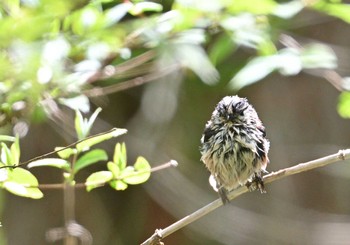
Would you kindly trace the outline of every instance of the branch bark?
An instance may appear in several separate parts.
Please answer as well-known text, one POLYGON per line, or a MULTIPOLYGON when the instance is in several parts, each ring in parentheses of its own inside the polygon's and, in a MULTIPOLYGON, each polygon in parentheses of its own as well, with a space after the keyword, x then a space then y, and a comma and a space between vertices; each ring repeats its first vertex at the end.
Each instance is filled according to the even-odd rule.
MULTIPOLYGON (((307 162, 298 164, 294 166, 287 168, 282 169, 264 176, 263 178, 264 184, 268 184, 275 181, 286 177, 292 175, 304 172, 340 161, 345 160, 350 158, 350 148, 345 150, 341 150, 337 153, 307 162)), ((157 229, 153 235, 140 245, 160 245, 162 239, 202 217, 220 207, 223 205, 222 201, 220 198, 201 208, 169 226, 164 229, 157 229)), ((250 190, 245 186, 241 186, 228 194, 228 199, 232 200, 245 193, 250 190)))

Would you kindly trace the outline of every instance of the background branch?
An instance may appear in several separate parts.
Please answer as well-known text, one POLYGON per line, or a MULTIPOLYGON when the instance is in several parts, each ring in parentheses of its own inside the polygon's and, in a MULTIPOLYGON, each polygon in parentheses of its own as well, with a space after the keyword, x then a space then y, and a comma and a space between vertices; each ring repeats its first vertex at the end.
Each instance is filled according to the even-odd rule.
MULTIPOLYGON (((267 184, 285 177, 307 171, 340 161, 345 160, 350 158, 350 148, 345 150, 341 150, 337 153, 313 160, 305 163, 301 163, 294 166, 276 171, 264 176, 263 179, 265 184, 267 184)), ((218 208, 223 205, 222 200, 219 198, 189 215, 176 222, 169 226, 164 229, 157 229, 153 235, 140 245, 156 245, 161 244, 160 240, 168 236, 178 230, 197 220, 202 217, 218 208)), ((249 189, 245 186, 241 186, 228 194, 228 199, 232 200, 241 195, 249 191, 249 189)))

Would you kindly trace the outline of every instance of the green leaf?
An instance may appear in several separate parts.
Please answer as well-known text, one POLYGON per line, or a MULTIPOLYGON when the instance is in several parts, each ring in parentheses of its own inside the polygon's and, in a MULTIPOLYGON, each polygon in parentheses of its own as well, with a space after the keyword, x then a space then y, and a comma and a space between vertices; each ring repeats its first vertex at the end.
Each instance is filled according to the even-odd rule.
POLYGON ((92 174, 88 177, 85 183, 88 192, 95 188, 102 186, 106 183, 113 179, 113 174, 109 171, 100 171, 92 174))
POLYGON ((0 135, 0 141, 9 141, 14 142, 16 139, 16 137, 9 136, 5 135, 0 135))
POLYGON ((208 53, 211 61, 214 65, 220 64, 222 62, 233 53, 233 52, 237 47, 234 43, 226 33, 223 33, 210 48, 208 53))
POLYGON ((79 158, 76 162, 74 166, 74 173, 76 173, 82 169, 99 161, 106 161, 108 158, 107 153, 103 150, 99 149, 95 149, 93 150, 88 152, 79 158))
POLYGON ((18 165, 20 161, 20 152, 19 139, 17 136, 15 142, 11 145, 10 149, 11 153, 12 163, 14 165, 18 165))
POLYGON ((331 69, 335 69, 337 66, 337 58, 334 52, 328 45, 318 44, 310 44, 312 45, 305 46, 301 53, 301 59, 303 68, 309 69, 318 68, 331 69))
POLYGON ((276 69, 276 60, 275 56, 265 56, 261 57, 258 57, 254 58, 249 62, 233 77, 229 83, 230 88, 237 90, 254 83, 262 79, 268 75, 276 69))
POLYGON ((33 161, 28 164, 28 168, 38 167, 42 167, 44 166, 49 167, 53 167, 65 170, 65 171, 69 171, 70 169, 70 163, 67 161, 63 159, 57 158, 43 158, 45 159, 41 159, 34 161, 33 161))
POLYGON ((161 12, 163 8, 161 4, 156 3, 152 2, 141 2, 139 3, 135 3, 133 7, 129 9, 129 13, 132 15, 138 15, 142 13, 150 11, 155 12, 161 12))
POLYGON ((128 132, 126 131, 128 130, 124 129, 115 128, 111 130, 105 133, 104 133, 88 138, 87 139, 82 141, 76 145, 76 148, 79 152, 88 150, 90 147, 101 142, 108 140, 114 137, 117 137, 128 132))
POLYGON ((339 100, 337 108, 339 115, 344 118, 350 118, 350 92, 342 92, 339 97, 339 100))
POLYGON ((96 109, 87 122, 85 126, 86 126, 86 131, 88 132, 86 136, 87 137, 90 132, 91 129, 93 124, 95 121, 98 115, 102 110, 103 109, 99 107, 99 108, 96 109))
POLYGON ((59 151, 57 153, 60 158, 64 159, 68 159, 71 155, 76 154, 77 154, 77 150, 73 148, 57 147, 55 147, 55 151, 59 151), (60 150, 60 149, 64 149, 65 150, 60 150))
POLYGON ((77 135, 77 136, 79 140, 83 139, 85 134, 84 129, 84 119, 80 111, 78 110, 76 110, 75 123, 75 128, 77 135))
POLYGON ((146 182, 149 178, 150 176, 150 172, 151 168, 148 162, 145 158, 141 157, 138 157, 135 164, 134 163, 134 168, 130 168, 128 167, 122 172, 121 177, 125 183, 134 185, 139 184, 146 182))
POLYGON ((10 192, 16 195, 35 199, 39 199, 43 197, 43 193, 37 188, 39 184, 35 176, 27 170, 26 170, 22 168, 16 168, 11 171, 8 171, 8 179, 4 182, 3 187, 10 192))
POLYGON ((78 110, 83 112, 85 113, 89 112, 90 108, 89 100, 87 96, 82 94, 72 98, 59 98, 59 103, 68 107, 74 110, 78 110))
POLYGON ((133 4, 129 2, 125 2, 117 5, 107 10, 105 16, 105 22, 107 26, 113 25, 114 24, 120 21, 128 12, 133 5, 133 4))
POLYGON ((90 119, 83 118, 83 117, 79 110, 76 110, 75 124, 75 128, 77 133, 77 136, 79 140, 85 139, 89 134, 92 126, 96 119, 98 115, 101 111, 102 110, 101 108, 97 108, 93 114, 91 115, 90 119))
POLYGON ((346 22, 350 23, 350 5, 346 3, 330 3, 326 1, 322 0, 324 1, 315 1, 317 2, 313 5, 311 5, 311 7, 319 11, 323 12, 327 14, 341 19, 346 22))
POLYGON ((248 0, 250 1, 242 0, 238 0, 233 3, 229 5, 228 8, 231 13, 240 13, 245 12, 255 14, 259 14, 263 15, 270 14, 275 8, 277 4, 275 1, 271 0, 248 0))
POLYGON ((117 143, 115 146, 115 149, 113 159, 114 163, 117 165, 120 170, 123 170, 126 166, 127 162, 127 158, 126 149, 125 143, 119 144, 121 143, 117 143))
POLYGON ((124 182, 121 180, 112 180, 111 182, 110 180, 110 185, 113 189, 118 190, 123 190, 127 189, 128 185, 124 182))
POLYGON ((185 67, 190 69, 205 83, 209 85, 213 85, 217 83, 219 79, 219 74, 215 67, 212 64, 209 59, 209 58, 204 50, 200 45, 188 43, 178 44, 172 46, 173 55, 177 57, 177 60, 181 61, 185 67))
POLYGON ((5 165, 12 166, 13 166, 13 161, 10 149, 8 147, 5 143, 2 142, 1 145, 1 162, 5 164, 5 165))
POLYGON ((281 18, 287 19, 291 18, 297 14, 302 10, 305 8, 303 7, 305 7, 303 2, 299 0, 295 0, 288 2, 277 5, 272 14, 281 18))
POLYGON ((116 163, 109 161, 107 164, 107 169, 112 172, 112 173, 115 179, 116 178, 120 175, 120 170, 118 166, 117 167, 116 163))

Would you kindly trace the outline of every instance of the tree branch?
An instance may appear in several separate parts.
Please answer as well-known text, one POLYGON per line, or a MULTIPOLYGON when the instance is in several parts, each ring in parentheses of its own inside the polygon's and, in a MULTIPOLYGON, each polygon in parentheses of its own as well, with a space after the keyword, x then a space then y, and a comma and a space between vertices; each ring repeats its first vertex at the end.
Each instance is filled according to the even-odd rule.
MULTIPOLYGON (((340 161, 345 160, 350 158, 350 148, 345 150, 341 150, 337 153, 304 163, 297 164, 297 165, 274 172, 264 176, 263 179, 264 183, 267 184, 285 177, 307 171, 340 161)), ((189 215, 185 216, 185 217, 169 226, 164 229, 157 229, 153 235, 140 245, 158 245, 163 244, 159 241, 164 238, 211 212, 223 205, 222 200, 219 198, 189 215)), ((245 186, 241 186, 228 194, 228 199, 232 200, 245 193, 250 190, 245 186)))

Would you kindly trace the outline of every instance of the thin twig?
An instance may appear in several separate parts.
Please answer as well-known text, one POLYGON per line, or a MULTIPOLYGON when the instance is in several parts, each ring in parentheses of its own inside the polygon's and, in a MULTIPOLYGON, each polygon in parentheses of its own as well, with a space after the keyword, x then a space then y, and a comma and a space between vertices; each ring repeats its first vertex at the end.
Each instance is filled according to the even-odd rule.
POLYGON ((116 128, 113 128, 109 130, 104 132, 89 136, 83 139, 77 141, 68 145, 57 150, 52 151, 36 157, 30 159, 24 162, 14 165, 10 165, 0 166, 0 169, 5 168, 16 168, 25 165, 29 164, 29 163, 43 158, 49 156, 67 149, 71 147, 75 146, 80 143, 88 140, 92 138, 107 134, 112 132, 116 130, 116 128))
MULTIPOLYGON (((131 173, 127 175, 123 176, 123 178, 125 178, 135 176, 146 173, 147 172, 154 172, 158 171, 171 167, 176 167, 178 166, 178 162, 175 160, 170 160, 170 161, 155 167, 154 167, 147 171, 140 171, 135 173, 131 173)), ((36 188, 48 190, 58 189, 62 189, 66 186, 65 185, 64 183, 56 183, 52 184, 40 184, 36 186, 24 186, 27 188, 36 188)), ((75 185, 74 183, 74 188, 85 188, 87 184, 83 183, 76 183, 75 185)), ((109 182, 102 181, 99 183, 95 183, 95 185, 97 185, 100 187, 104 186, 104 185, 109 182)), ((118 179, 111 179, 114 180, 121 180, 117 178, 118 179)))
MULTIPOLYGON (((345 150, 341 150, 337 153, 324 157, 304 163, 297 164, 297 165, 274 172, 264 176, 263 179, 264 183, 267 184, 285 177, 307 171, 340 161, 345 160, 350 158, 350 148, 345 150)), ((218 208, 223 205, 222 200, 219 198, 189 215, 176 222, 169 226, 164 229, 157 229, 153 235, 140 245, 156 245, 160 244, 160 240, 168 236, 178 230, 197 220, 202 217, 218 208)), ((228 199, 232 200, 241 195, 249 191, 249 189, 245 186, 241 186, 228 194, 228 199)))

